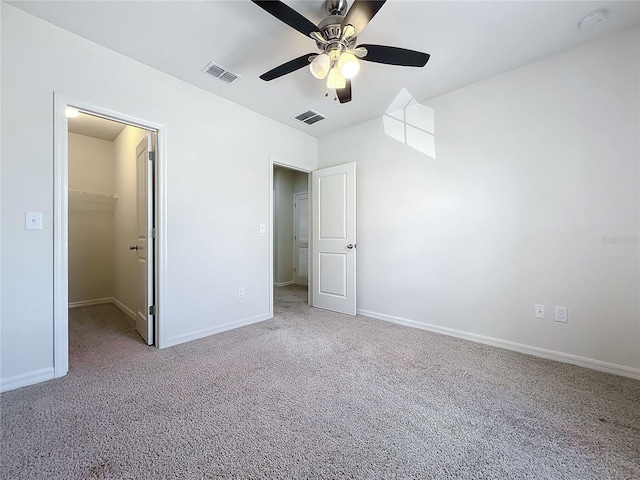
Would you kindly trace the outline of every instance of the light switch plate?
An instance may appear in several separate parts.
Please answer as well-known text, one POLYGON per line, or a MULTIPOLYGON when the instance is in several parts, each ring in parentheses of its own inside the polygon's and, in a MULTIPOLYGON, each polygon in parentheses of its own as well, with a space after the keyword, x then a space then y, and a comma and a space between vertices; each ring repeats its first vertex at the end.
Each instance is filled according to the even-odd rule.
POLYGON ((25 212, 25 229, 30 230, 42 230, 42 212, 25 212))
POLYGON ((264 234, 266 231, 266 225, 263 223, 262 222, 259 226, 259 232, 260 234, 264 234))

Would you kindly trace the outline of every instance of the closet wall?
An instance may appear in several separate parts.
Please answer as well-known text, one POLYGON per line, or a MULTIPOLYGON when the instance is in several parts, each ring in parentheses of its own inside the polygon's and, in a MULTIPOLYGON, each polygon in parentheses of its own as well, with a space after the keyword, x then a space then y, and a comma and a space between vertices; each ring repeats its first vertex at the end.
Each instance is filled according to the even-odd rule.
POLYGON ((114 193, 114 142, 76 134, 69 133, 68 151, 69 165, 69 215, 68 219, 69 235, 69 304, 94 301, 111 298, 114 294, 113 283, 113 248, 114 212, 118 200, 90 194, 88 192, 114 193))

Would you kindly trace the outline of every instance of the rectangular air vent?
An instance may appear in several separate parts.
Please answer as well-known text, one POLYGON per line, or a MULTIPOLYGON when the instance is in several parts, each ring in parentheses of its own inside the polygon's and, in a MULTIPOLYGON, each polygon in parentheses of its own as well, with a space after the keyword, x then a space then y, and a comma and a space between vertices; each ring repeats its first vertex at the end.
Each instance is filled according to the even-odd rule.
POLYGON ((295 117, 294 118, 306 124, 311 125, 317 122, 326 118, 321 114, 312 110, 303 113, 295 117))
POLYGON ((231 83, 240 77, 240 76, 229 71, 214 62, 210 62, 202 71, 211 75, 227 83, 231 83))

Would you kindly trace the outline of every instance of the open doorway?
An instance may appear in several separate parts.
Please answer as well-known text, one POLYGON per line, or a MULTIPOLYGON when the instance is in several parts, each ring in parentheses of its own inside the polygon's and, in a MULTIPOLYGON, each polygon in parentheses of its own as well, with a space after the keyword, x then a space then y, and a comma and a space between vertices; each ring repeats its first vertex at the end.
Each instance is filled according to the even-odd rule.
POLYGON ((297 302, 308 303, 309 267, 309 173, 288 168, 283 166, 273 165, 273 266, 274 308, 278 308, 279 302, 297 302))
MULTIPOLYGON (((54 327, 54 378, 60 378, 68 373, 70 352, 69 343, 69 304, 80 300, 69 296, 69 253, 72 246, 69 241, 69 219, 72 202, 99 198, 105 204, 99 208, 110 209, 109 202, 114 203, 117 193, 113 191, 98 191, 75 188, 69 174, 69 115, 75 113, 83 113, 93 117, 114 121, 126 125, 120 133, 137 131, 126 127, 133 127, 145 131, 146 137, 137 145, 146 147, 140 151, 134 144, 133 149, 136 160, 136 170, 140 171, 139 159, 144 158, 146 182, 145 199, 138 203, 140 189, 136 186, 136 203, 134 207, 138 231, 143 224, 137 221, 138 204, 145 204, 147 213, 144 224, 146 241, 143 246, 147 275, 146 289, 149 306, 143 310, 148 328, 153 334, 152 339, 145 342, 163 348, 161 313, 165 289, 163 280, 166 269, 166 213, 165 176, 166 164, 165 129, 162 125, 111 110, 56 92, 54 98, 54 211, 53 219, 54 327), (102 193, 107 195, 94 195, 102 193)), ((112 306, 122 313, 120 306, 112 299, 112 306)), ((139 244, 139 238, 133 237, 134 246, 139 244)), ((136 297, 140 290, 137 286, 133 291, 136 297)), ((135 306, 139 310, 140 302, 136 301, 135 306)), ((115 293, 113 297, 100 298, 118 299, 115 293)), ((127 251, 131 244, 126 244, 127 251)), ((135 249, 134 256, 139 253, 135 249)))
POLYGON ((67 145, 68 177, 68 282, 69 318, 69 347, 73 354, 82 346, 92 343, 97 335, 103 337, 128 335, 147 344, 154 344, 154 328, 147 318, 150 297, 153 306, 153 270, 147 267, 153 264, 153 171, 148 152, 153 150, 156 132, 69 108, 67 145))
MULTIPOLYGON (((293 163, 286 162, 271 156, 270 225, 271 238, 270 259, 270 317, 274 317, 274 305, 278 288, 295 285, 293 266, 280 269, 286 274, 291 273, 289 278, 276 274, 278 256, 295 263, 295 256, 305 246, 300 244, 290 253, 289 249, 278 245, 280 239, 293 243, 295 233, 293 228, 277 229, 275 214, 277 203, 294 193, 291 187, 280 188, 280 185, 290 185, 289 181, 281 182, 277 178, 284 178, 301 173, 307 184, 307 279, 308 287, 297 288, 307 288, 306 303, 310 306, 356 316, 356 163, 343 164, 316 170, 311 170, 293 163)), ((293 217, 285 211, 281 217, 285 220, 293 217)), ((301 294, 299 298, 304 301, 305 296, 301 294)))

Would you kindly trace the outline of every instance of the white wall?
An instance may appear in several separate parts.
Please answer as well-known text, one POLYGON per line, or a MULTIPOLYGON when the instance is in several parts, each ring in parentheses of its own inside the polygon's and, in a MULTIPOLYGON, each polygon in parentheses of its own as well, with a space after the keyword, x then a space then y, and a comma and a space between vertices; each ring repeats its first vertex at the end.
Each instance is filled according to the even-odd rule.
POLYGON ((640 377, 639 246, 639 33, 637 28, 555 56, 425 102, 436 111, 436 161, 384 136, 381 118, 319 140, 320 167, 354 161, 358 163, 358 309, 385 318, 417 325, 451 328, 456 334, 469 333, 593 360, 593 365, 620 365, 620 371, 640 377), (553 322, 554 305, 569 307, 569 323, 553 322), (546 304, 547 320, 533 318, 534 303, 546 304))
POLYGON ((2 3, 1 55, 2 133, 2 211, 1 374, 3 385, 15 385, 30 378, 49 376, 53 366, 53 139, 53 93, 59 92, 100 107, 166 126, 167 272, 163 280, 166 290, 162 320, 163 345, 171 345, 253 321, 269 318, 269 235, 258 234, 259 223, 269 224, 270 155, 294 161, 309 169, 317 168, 317 140, 83 39, 2 3), (43 211, 44 229, 26 231, 24 227, 24 211, 43 211), (246 289, 246 299, 236 298, 239 285, 246 289))
POLYGON ((118 196, 118 202, 114 217, 113 245, 114 285, 114 298, 131 312, 135 312, 137 308, 137 264, 137 252, 129 250, 129 245, 135 245, 137 241, 137 182, 136 149, 141 140, 146 137, 146 131, 132 126, 126 126, 114 142, 115 182, 115 190, 118 196))
MULTIPOLYGON (((113 297, 113 236, 115 201, 98 197, 71 195, 69 199, 68 234, 68 260, 69 276, 68 280, 69 302, 73 303, 113 297)), ((114 147, 113 142, 76 134, 69 132, 68 149, 68 165, 69 189, 92 192, 114 193, 114 147)))
POLYGON ((295 194, 304 193, 308 193, 308 182, 309 174, 299 171, 294 171, 294 180, 293 193, 295 194))

